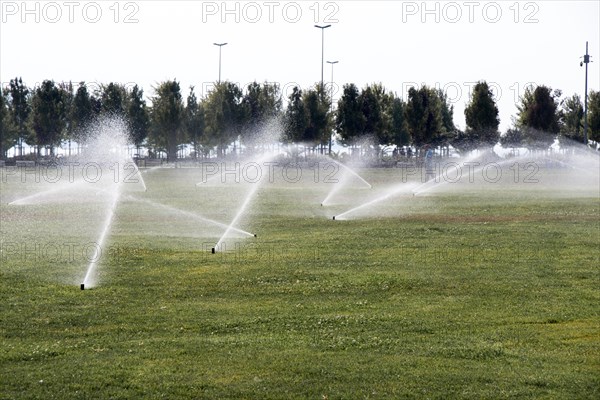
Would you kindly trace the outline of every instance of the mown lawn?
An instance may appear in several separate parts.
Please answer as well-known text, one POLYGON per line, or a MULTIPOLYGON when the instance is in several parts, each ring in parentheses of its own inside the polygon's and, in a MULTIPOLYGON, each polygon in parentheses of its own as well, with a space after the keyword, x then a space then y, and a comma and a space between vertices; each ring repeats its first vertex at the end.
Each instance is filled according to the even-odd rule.
MULTIPOLYGON (((331 221, 331 216, 350 207, 342 203, 330 208, 318 206, 324 190, 281 186, 261 188, 242 225, 259 237, 230 239, 227 253, 210 254, 211 235, 192 231, 185 218, 129 200, 120 205, 99 271, 98 287, 81 292, 77 282, 85 271, 85 262, 36 252, 35 244, 94 239, 82 226, 82 215, 95 215, 92 206, 71 207, 68 213, 55 207, 0 205, 3 252, 0 270, 0 399, 126 398, 274 398, 348 399, 371 398, 597 398, 600 394, 600 273, 600 205, 597 197, 534 195, 512 191, 463 195, 452 193, 394 199, 378 205, 380 212, 351 220, 331 221), (53 222, 61 234, 37 238, 31 215, 48 220, 42 235, 51 235, 53 222)), ((227 220, 229 204, 237 204, 242 188, 198 188, 178 170, 147 173, 148 192, 133 194, 227 220), (180 190, 175 177, 192 183, 180 190)), ((367 191, 357 190, 346 198, 369 196, 367 191)))

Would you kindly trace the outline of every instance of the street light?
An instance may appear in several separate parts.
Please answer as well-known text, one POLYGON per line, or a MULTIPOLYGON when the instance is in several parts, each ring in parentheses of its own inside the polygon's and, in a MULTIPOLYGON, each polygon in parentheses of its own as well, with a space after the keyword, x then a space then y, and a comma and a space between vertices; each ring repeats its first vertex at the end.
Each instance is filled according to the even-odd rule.
POLYGON ((221 52, 222 46, 227 45, 227 43, 213 43, 214 45, 219 47, 219 74, 218 83, 222 82, 221 81, 221 52))
POLYGON ((321 87, 323 87, 323 77, 324 59, 324 30, 327 28, 331 27, 331 25, 319 26, 321 25, 313 25, 317 28, 321 29, 322 33, 322 54, 321 73, 321 87))
MULTIPOLYGON (((331 103, 330 108, 332 114, 333 112, 333 95, 334 73, 333 75, 334 70, 333 66, 339 62, 339 61, 335 60, 337 61, 327 61, 331 66, 331 84, 330 89, 331 95, 331 103)), ((332 138, 333 134, 330 134, 329 143, 329 154, 331 157, 332 145, 332 138)))
POLYGON ((582 67, 585 63, 585 89, 584 112, 584 143, 587 147, 588 141, 588 121, 587 117, 588 99, 588 65, 590 61, 590 57, 588 53, 588 43, 586 40, 586 53, 583 57, 583 61, 580 64, 582 67))

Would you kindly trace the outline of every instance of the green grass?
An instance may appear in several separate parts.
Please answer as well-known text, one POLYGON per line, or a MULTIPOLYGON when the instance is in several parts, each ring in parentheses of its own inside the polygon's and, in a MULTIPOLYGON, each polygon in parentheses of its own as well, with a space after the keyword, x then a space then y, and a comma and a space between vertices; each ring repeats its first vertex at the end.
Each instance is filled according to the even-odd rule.
MULTIPOLYGON (((183 217, 166 214, 143 203, 128 201, 120 206, 99 272, 99 287, 81 292, 77 284, 87 267, 82 261, 23 254, 22 248, 3 255, 0 271, 0 399, 79 398, 300 398, 325 399, 394 398, 597 398, 600 394, 600 321, 599 317, 600 207, 597 196, 550 196, 516 188, 464 195, 451 193, 422 197, 393 199, 379 204, 373 214, 346 221, 332 221, 330 217, 371 196, 372 191, 355 189, 341 194, 341 203, 331 208, 319 207, 328 187, 268 185, 260 190, 241 226, 259 236, 228 241, 230 252, 212 255, 199 245, 217 242, 212 230, 197 228, 183 217)), ((92 206, 8 206, 5 199, 24 189, 15 183, 3 183, 1 243, 38 243, 95 240, 98 220, 92 206), (89 228, 81 222, 85 215, 93 215, 89 228), (31 215, 45 217, 36 224, 31 215), (62 235, 51 235, 55 226, 62 235)), ((225 221, 231 219, 244 187, 195 187, 195 171, 161 170, 146 175, 149 192, 133 194, 225 221)), ((362 171, 376 186, 388 181, 394 170, 362 171)))

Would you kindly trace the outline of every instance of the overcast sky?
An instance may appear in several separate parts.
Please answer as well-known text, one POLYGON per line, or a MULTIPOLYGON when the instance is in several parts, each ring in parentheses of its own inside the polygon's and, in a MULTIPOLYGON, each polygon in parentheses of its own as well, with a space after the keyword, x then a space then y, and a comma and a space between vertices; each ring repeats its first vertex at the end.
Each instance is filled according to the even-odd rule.
MULTIPOLYGON (((279 83, 287 94, 295 84, 305 89, 321 79, 321 31, 314 24, 332 24, 325 31, 325 60, 340 62, 334 66, 334 82, 340 86, 351 81, 361 87, 368 83, 381 82, 388 89, 405 98, 409 86, 424 84, 444 88, 455 106, 454 119, 457 126, 464 129, 464 110, 472 85, 479 80, 487 80, 495 90, 500 112, 502 132, 512 124, 511 119, 517 112, 515 104, 527 84, 542 84, 563 90, 563 96, 584 93, 584 70, 579 64, 587 40, 593 62, 589 66, 589 89, 600 89, 600 1, 326 1, 107 1, 25 1, 1 1, 0 80, 4 86, 15 76, 21 76, 29 87, 45 80, 87 82, 92 89, 99 83, 116 82, 143 87, 148 98, 158 82, 175 78, 181 83, 185 98, 192 84, 200 98, 218 77, 218 48, 213 42, 228 42, 222 49, 222 78, 244 85, 255 80, 279 83)), ((331 66, 325 62, 324 73, 326 83, 331 80, 331 66)))

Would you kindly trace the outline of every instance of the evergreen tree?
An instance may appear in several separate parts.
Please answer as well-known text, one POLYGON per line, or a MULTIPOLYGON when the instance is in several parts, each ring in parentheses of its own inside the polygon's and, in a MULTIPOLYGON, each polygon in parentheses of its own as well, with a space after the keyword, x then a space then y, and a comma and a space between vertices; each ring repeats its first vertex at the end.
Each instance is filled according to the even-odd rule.
POLYGON ((45 80, 40 87, 35 90, 32 101, 33 128, 35 132, 38 146, 45 146, 50 149, 51 155, 54 155, 54 147, 59 146, 62 139, 62 133, 66 126, 66 94, 53 81, 45 80))
POLYGON ((588 135, 589 139, 596 142, 600 142, 600 91, 596 91, 592 90, 588 97, 588 135))
POLYGON ((92 101, 85 82, 80 82, 74 97, 70 116, 71 126, 73 133, 73 137, 76 142, 80 144, 85 140, 84 134, 86 126, 90 123, 94 115, 93 110, 92 101))
POLYGON ((350 145, 354 145, 358 137, 363 133, 365 124, 364 116, 363 116, 359 99, 360 94, 358 89, 354 83, 343 85, 343 93, 341 97, 338 101, 336 117, 336 129, 340 136, 343 144, 350 145))
POLYGON ((119 84, 112 82, 105 86, 102 86, 101 101, 101 109, 103 113, 114 114, 118 114, 122 115, 126 108, 127 95, 127 91, 125 87, 119 84))
POLYGON ((405 113, 406 105, 401 98, 394 97, 392 101, 391 112, 391 143, 400 147, 410 145, 410 135, 408 130, 408 126, 405 113))
POLYGON ((476 84, 471 95, 469 102, 465 108, 466 131, 465 133, 466 137, 461 138, 460 135, 454 140, 464 143, 469 143, 469 147, 474 148, 484 145, 493 147, 498 142, 500 135, 498 129, 500 121, 499 118, 499 112, 493 94, 486 81, 481 81, 476 84))
POLYGON ((286 141, 298 143, 303 140, 305 130, 306 130, 308 122, 307 111, 304 104, 303 97, 303 93, 301 89, 295 86, 288 100, 288 104, 285 115, 286 125, 286 141))
POLYGON ((185 128, 187 139, 193 146, 195 159, 200 151, 200 147, 202 146, 204 133, 204 111, 202 105, 198 103, 194 90, 194 86, 190 86, 190 93, 187 98, 185 112, 185 128))
POLYGON ((9 90, 11 100, 9 104, 9 109, 13 124, 14 124, 17 130, 18 150, 18 157, 23 155, 23 142, 28 139, 29 133, 27 126, 28 118, 31 112, 30 95, 29 89, 23 83, 22 78, 15 78, 10 81, 9 90))
POLYGON ((151 118, 153 130, 153 142, 156 147, 167 152, 167 161, 174 162, 177 158, 177 153, 178 145, 182 142, 181 131, 181 123, 183 119, 184 109, 179 83, 175 80, 162 82, 155 90, 155 95, 152 100, 151 118))
POLYGON ((262 84, 254 82, 249 84, 243 97, 242 104, 244 111, 244 119, 242 125, 245 129, 242 129, 242 138, 246 145, 252 147, 258 144, 257 140, 261 137, 257 135, 257 129, 260 129, 270 121, 281 116, 282 110, 282 98, 279 86, 278 84, 270 84, 266 82, 262 84))
POLYGON ((10 115, 9 107, 8 90, 0 90, 0 160, 5 159, 7 151, 17 143, 17 132, 11 120, 10 115))
POLYGON ((440 98, 434 89, 424 86, 417 90, 414 87, 409 89, 406 113, 409 131, 414 143, 417 147, 438 142, 443 129, 442 108, 440 98))
POLYGON ((514 148, 524 147, 526 143, 525 142, 525 138, 523 132, 518 128, 514 128, 512 129, 508 129, 505 134, 500 137, 500 142, 502 147, 516 149, 514 148))
POLYGON ((205 129, 209 141, 217 144, 217 149, 219 156, 223 155, 226 148, 237 139, 240 134, 242 124, 244 120, 244 110, 242 104, 243 93, 236 84, 229 82, 221 82, 216 85, 206 98, 203 105, 205 118, 205 129))
POLYGON ((148 134, 149 124, 149 116, 145 101, 143 98, 143 89, 140 89, 136 84, 128 95, 127 108, 127 114, 131 136, 131 140, 137 148, 139 154, 139 148, 146 138, 148 134))
POLYGON ((574 140, 583 143, 584 109, 581 99, 576 93, 573 96, 566 99, 562 102, 562 107, 560 111, 560 137, 570 140, 574 140))
POLYGON ((529 148, 538 149, 547 149, 554 141, 559 130, 558 99, 561 95, 560 91, 554 91, 553 93, 551 88, 544 86, 538 86, 533 90, 527 88, 518 107, 518 126, 523 132, 526 144, 529 148))
POLYGON ((329 98, 325 95, 324 88, 319 84, 303 93, 303 102, 306 115, 306 127, 302 139, 302 141, 316 146, 320 144, 327 144, 329 140, 330 124, 330 103, 329 98))

